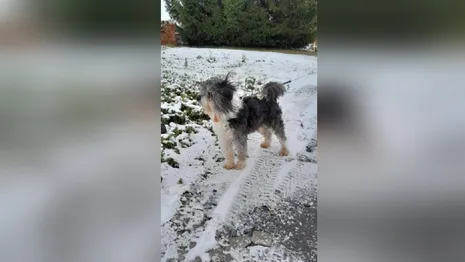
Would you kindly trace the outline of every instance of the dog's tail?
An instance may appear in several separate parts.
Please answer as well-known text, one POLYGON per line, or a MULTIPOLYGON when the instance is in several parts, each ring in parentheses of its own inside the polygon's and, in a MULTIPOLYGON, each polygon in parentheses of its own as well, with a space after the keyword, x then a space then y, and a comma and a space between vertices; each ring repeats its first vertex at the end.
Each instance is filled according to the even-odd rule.
POLYGON ((269 82, 262 87, 261 94, 264 99, 268 101, 275 101, 281 96, 283 96, 286 90, 285 86, 283 84, 276 82, 269 82))

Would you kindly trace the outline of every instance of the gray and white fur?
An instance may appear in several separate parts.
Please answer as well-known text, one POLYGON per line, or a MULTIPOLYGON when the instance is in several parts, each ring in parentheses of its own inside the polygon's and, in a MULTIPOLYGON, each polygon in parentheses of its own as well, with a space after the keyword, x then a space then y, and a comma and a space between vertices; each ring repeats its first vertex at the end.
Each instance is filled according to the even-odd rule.
POLYGON ((284 122, 282 118, 282 111, 277 101, 278 98, 285 94, 285 86, 277 82, 269 82, 262 87, 258 96, 249 96, 241 98, 237 95, 237 89, 233 83, 229 79, 230 74, 228 73, 225 78, 216 76, 200 83, 199 95, 197 99, 206 114, 208 114, 213 121, 213 128, 220 141, 220 145, 223 151, 225 159, 224 168, 229 169, 242 169, 246 166, 247 154, 247 138, 249 134, 257 131, 261 133, 263 137, 261 147, 266 149, 270 146, 272 134, 276 135, 281 145, 280 156, 287 156, 289 152, 287 147, 284 122), (238 158, 237 164, 234 158, 234 148, 236 149, 238 158))

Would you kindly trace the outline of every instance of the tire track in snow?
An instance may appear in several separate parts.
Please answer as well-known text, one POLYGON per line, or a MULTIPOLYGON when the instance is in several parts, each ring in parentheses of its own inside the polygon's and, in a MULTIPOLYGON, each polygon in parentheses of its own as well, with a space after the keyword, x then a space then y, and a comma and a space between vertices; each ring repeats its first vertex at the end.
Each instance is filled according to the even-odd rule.
POLYGON ((311 189, 316 189, 317 183, 317 177, 316 144, 316 131, 313 137, 307 144, 305 151, 296 153, 296 157, 298 162, 289 170, 285 176, 281 176, 275 183, 273 190, 273 195, 274 203, 277 203, 281 200, 292 197, 297 191, 303 191, 311 189))
POLYGON ((298 161, 297 165, 294 166, 286 175, 282 180, 278 182, 274 189, 273 200, 274 201, 270 203, 277 203, 281 200, 287 198, 291 198, 296 192, 301 191, 307 191, 316 188, 315 179, 316 181, 316 166, 315 164, 298 161))
POLYGON ((226 216, 227 220, 224 222, 227 224, 233 225, 238 221, 241 214, 248 211, 254 207, 269 202, 271 199, 269 192, 274 186, 274 182, 278 177, 280 173, 280 168, 284 163, 284 157, 277 156, 277 151, 265 150, 260 155, 260 157, 256 160, 252 169, 246 173, 246 178, 243 184, 240 188, 232 202, 230 209, 226 216))

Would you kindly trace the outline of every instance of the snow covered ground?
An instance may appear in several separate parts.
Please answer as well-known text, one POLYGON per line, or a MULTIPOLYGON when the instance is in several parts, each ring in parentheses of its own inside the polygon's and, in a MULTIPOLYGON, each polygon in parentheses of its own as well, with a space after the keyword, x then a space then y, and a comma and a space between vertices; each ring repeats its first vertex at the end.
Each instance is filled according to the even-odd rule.
POLYGON ((161 241, 162 261, 251 261, 316 261, 316 149, 317 79, 316 75, 317 59, 312 56, 253 51, 185 48, 168 48, 162 50, 162 121, 167 126, 168 132, 162 135, 161 198, 161 241), (279 145, 275 137, 269 150, 259 147, 261 136, 257 133, 249 135, 248 166, 243 170, 223 170, 222 165, 222 156, 216 137, 212 131, 210 120, 203 114, 195 100, 196 94, 195 81, 201 81, 215 75, 225 75, 229 70, 235 73, 234 79, 243 95, 254 94, 267 81, 284 81, 298 79, 289 84, 287 93, 279 101, 283 110, 290 153, 288 157, 278 157, 279 145))

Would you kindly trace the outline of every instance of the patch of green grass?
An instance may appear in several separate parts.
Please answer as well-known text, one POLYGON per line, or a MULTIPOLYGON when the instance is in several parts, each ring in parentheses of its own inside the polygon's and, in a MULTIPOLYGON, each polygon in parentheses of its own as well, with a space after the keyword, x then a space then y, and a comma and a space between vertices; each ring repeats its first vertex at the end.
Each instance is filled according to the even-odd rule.
POLYGON ((182 148, 186 148, 191 146, 193 143, 192 139, 188 137, 184 139, 179 141, 179 145, 180 144, 182 148))
POLYGON ((177 145, 177 143, 169 140, 167 138, 166 140, 162 140, 162 142, 161 142, 163 146, 164 149, 175 149, 177 145))
POLYGON ((202 121, 205 120, 209 120, 209 119, 208 115, 207 115, 202 112, 198 110, 196 110, 190 107, 186 107, 184 113, 188 118, 191 121, 198 124, 202 124, 202 121))
POLYGON ((182 125, 186 124, 187 122, 186 116, 178 114, 172 114, 174 115, 170 115, 169 118, 168 123, 174 123, 182 125))
POLYGON ((167 160, 166 158, 166 163, 172 167, 175 168, 179 168, 179 163, 175 160, 172 158, 168 158, 167 160))
POLYGON ((191 126, 187 126, 185 132, 189 134, 195 134, 199 132, 195 129, 195 128, 191 126))
POLYGON ((183 132, 183 131, 179 129, 177 127, 173 129, 170 135, 170 136, 175 137, 176 137, 182 134, 183 132))
POLYGON ((182 178, 179 178, 178 182, 176 183, 179 184, 183 184, 183 182, 182 178))
MULTIPOLYGON (((163 136, 161 143, 162 152, 167 149, 172 149, 175 153, 180 154, 180 149, 192 146, 195 142, 189 137, 193 134, 199 133, 194 126, 202 126, 209 129, 214 134, 209 123, 204 121, 210 119, 201 109, 196 100, 198 93, 198 88, 195 77, 186 73, 179 73, 173 68, 177 60, 180 60, 179 65, 186 64, 186 59, 174 57, 168 58, 162 60, 162 67, 166 69, 162 70, 161 99, 163 106, 161 109, 161 119, 162 123, 168 126, 173 124, 181 125, 186 128, 171 128, 168 133, 163 136), (175 110, 173 106, 180 103, 180 110, 175 110), (186 135, 180 136, 182 134, 186 135)), ((165 162, 174 167, 179 165, 171 158, 167 158, 162 153, 162 162, 165 162)), ((206 59, 210 62, 214 62, 218 59, 210 52, 210 56, 204 57, 198 55, 197 59, 206 59)))

